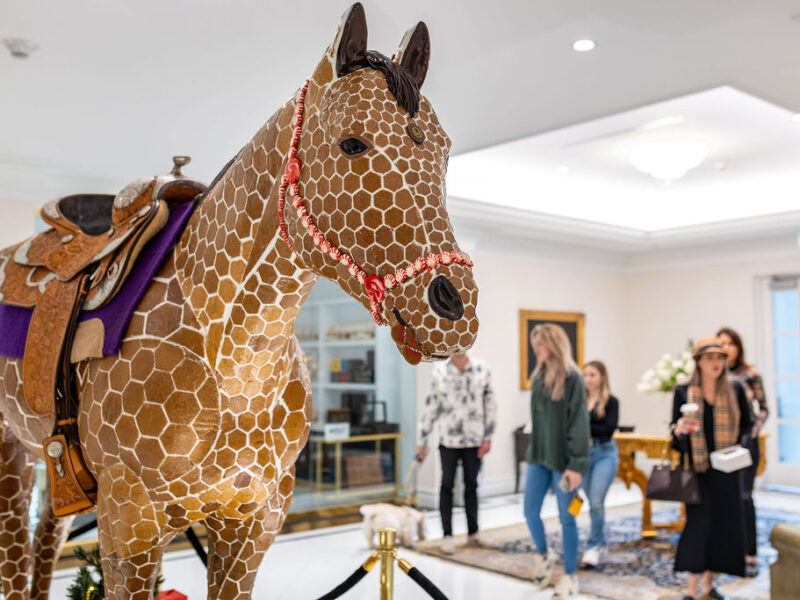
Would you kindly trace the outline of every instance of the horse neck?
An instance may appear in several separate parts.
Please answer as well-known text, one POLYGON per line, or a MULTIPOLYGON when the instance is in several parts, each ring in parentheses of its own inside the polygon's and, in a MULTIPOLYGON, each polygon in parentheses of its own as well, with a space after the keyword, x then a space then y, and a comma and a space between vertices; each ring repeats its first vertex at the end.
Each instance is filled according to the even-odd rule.
POLYGON ((174 252, 176 276, 205 339, 207 359, 212 366, 219 367, 222 362, 232 360, 239 364, 250 351, 237 351, 237 342, 244 341, 253 352, 283 352, 293 331, 295 319, 317 276, 304 267, 281 239, 277 209, 281 170, 291 141, 291 121, 294 104, 293 99, 277 111, 232 162, 194 213, 174 252))

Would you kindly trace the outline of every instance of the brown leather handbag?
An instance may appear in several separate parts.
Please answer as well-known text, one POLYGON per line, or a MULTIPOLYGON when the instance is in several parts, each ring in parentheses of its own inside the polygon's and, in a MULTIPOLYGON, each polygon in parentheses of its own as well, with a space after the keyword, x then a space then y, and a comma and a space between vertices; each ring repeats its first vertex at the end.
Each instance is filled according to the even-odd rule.
POLYGON ((647 484, 645 496, 652 500, 658 500, 682 502, 686 504, 701 504, 701 498, 697 475, 687 463, 685 452, 681 452, 681 461, 673 468, 669 463, 657 465, 653 468, 647 484))

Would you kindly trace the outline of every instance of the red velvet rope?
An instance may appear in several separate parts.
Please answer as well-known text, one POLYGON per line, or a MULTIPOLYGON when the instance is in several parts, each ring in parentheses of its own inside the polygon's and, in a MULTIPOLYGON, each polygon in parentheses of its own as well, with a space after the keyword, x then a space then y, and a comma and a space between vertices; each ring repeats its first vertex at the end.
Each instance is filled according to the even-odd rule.
POLYGON ((279 189, 279 204, 278 208, 281 236, 293 253, 294 249, 288 237, 284 214, 284 208, 287 189, 292 192, 292 203, 303 226, 322 252, 344 265, 365 289, 371 303, 370 313, 378 325, 386 324, 380 316, 381 305, 387 291, 426 270, 431 271, 440 265, 461 264, 473 268, 473 263, 466 253, 459 251, 447 251, 418 258, 404 267, 398 269, 395 273, 381 277, 377 275, 368 275, 353 259, 349 254, 341 250, 320 231, 305 206, 300 192, 299 183, 301 164, 297 157, 304 113, 304 102, 309 83, 308 79, 298 94, 293 119, 294 131, 286 165, 279 189))

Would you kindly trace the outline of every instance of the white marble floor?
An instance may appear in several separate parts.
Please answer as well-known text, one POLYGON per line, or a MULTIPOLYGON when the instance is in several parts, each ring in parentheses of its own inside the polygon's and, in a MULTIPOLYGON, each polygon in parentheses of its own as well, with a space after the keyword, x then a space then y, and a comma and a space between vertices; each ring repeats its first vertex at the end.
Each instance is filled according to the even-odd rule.
MULTIPOLYGON (((359 524, 278 536, 260 568, 254 600, 313 600, 328 592, 354 570, 370 553, 359 524)), ((517 579, 452 563, 401 549, 399 556, 406 558, 436 584, 452 600, 470 600, 502 598, 506 600, 549 600, 552 592, 517 579)), ((175 588, 193 600, 206 600, 205 572, 202 564, 192 551, 169 553, 164 563, 165 589, 175 588)), ((523 522, 522 495, 518 494, 487 499, 480 503, 481 528, 488 529, 523 522)), ((379 570, 377 566, 368 576, 342 598, 349 600, 374 600, 379 597, 379 570)), ((424 592, 398 569, 395 573, 395 597, 407 600, 427 598, 424 592)), ((611 488, 607 501, 608 506, 621 506, 641 501, 638 489, 627 490, 618 480, 611 488)), ((53 583, 51 598, 64 598, 66 589, 74 577, 74 569, 58 573, 53 583)), ((425 519, 429 540, 442 536, 437 512, 431 510, 425 519)), ((788 497, 784 494, 760 493, 757 498, 758 506, 779 506, 788 497)), ((454 534, 465 533, 466 525, 462 509, 454 511, 454 534)), ((543 511, 544 516, 557 516, 554 498, 551 494, 547 499, 543 511)), ((789 501, 797 501, 793 495, 789 501)))

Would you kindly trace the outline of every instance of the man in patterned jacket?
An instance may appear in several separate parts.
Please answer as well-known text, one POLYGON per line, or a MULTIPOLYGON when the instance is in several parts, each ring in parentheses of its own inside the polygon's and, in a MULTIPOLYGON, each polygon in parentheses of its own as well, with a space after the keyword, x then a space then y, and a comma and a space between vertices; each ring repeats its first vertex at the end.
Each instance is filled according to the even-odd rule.
POLYGON ((490 451, 491 437, 495 428, 496 408, 489 370, 484 362, 469 357, 466 353, 453 355, 448 361, 438 363, 434 368, 430 393, 426 399, 419 427, 417 457, 422 461, 427 451, 428 441, 435 426, 439 435, 439 446, 442 468, 442 478, 440 492, 440 511, 444 536, 440 550, 446 554, 455 554, 455 545, 452 536, 452 522, 453 488, 457 463, 461 461, 464 475, 465 493, 464 499, 468 528, 468 545, 479 545, 477 514, 478 510, 477 479, 482 457, 490 451))

